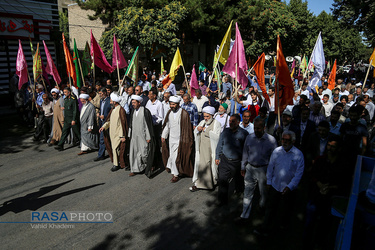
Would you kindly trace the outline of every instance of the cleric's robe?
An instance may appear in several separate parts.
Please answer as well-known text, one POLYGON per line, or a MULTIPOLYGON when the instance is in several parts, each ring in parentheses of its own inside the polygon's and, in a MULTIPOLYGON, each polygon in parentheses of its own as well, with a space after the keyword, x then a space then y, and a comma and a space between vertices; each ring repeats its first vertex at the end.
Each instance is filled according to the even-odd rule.
POLYGON ((166 167, 170 169, 172 174, 176 176, 185 175, 189 177, 193 177, 193 166, 192 162, 193 154, 193 132, 189 114, 186 110, 181 108, 176 112, 169 110, 165 118, 163 126, 162 138, 169 139, 162 143, 162 150, 163 162, 166 167))
POLYGON ((128 127, 126 119, 126 114, 124 109, 119 105, 115 106, 117 107, 112 108, 107 117, 106 121, 103 125, 104 130, 104 140, 106 147, 108 153, 112 161, 114 166, 120 166, 121 168, 125 168, 127 162, 125 153, 126 143, 121 141, 121 138, 125 138, 127 140, 128 127))
POLYGON ((90 150, 94 150, 98 149, 98 127, 96 121, 96 113, 94 105, 90 102, 88 102, 82 106, 80 117, 81 141, 81 150, 84 151, 90 150), (91 132, 88 131, 88 129, 91 129, 91 132))
POLYGON ((218 167, 215 162, 216 150, 221 131, 221 124, 217 120, 213 119, 209 124, 204 120, 201 121, 194 131, 195 143, 195 155, 194 174, 192 179, 193 183, 197 188, 204 189, 213 189, 217 183, 218 175, 218 167), (200 132, 196 129, 200 126, 205 127, 205 130, 200 132))
POLYGON ((147 176, 150 177, 153 160, 154 152, 154 138, 151 115, 149 110, 142 106, 137 110, 133 110, 131 114, 131 129, 129 130, 130 140, 129 160, 132 173, 138 173, 144 171, 147 176), (148 139, 151 142, 147 142, 148 139))
POLYGON ((63 99, 61 96, 55 103, 53 107, 53 127, 52 131, 53 135, 52 136, 52 140, 59 141, 60 139, 62 134, 62 130, 64 122, 64 117, 63 110, 61 109, 63 106, 63 99))

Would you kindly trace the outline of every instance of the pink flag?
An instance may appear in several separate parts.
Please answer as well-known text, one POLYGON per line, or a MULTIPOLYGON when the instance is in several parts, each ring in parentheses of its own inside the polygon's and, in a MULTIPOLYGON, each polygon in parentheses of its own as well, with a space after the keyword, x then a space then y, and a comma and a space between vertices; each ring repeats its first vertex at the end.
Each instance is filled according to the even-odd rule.
POLYGON ((46 83, 48 83, 50 86, 49 78, 48 80, 48 75, 46 71, 46 69, 43 62, 43 59, 41 59, 42 73, 44 79, 46 83))
POLYGON ((46 55, 47 61, 47 65, 45 69, 45 72, 48 74, 52 75, 56 83, 59 84, 61 83, 61 79, 58 72, 56 67, 54 63, 50 53, 46 45, 44 39, 43 42, 46 55))
POLYGON ((28 73, 26 60, 24 55, 22 45, 20 39, 19 42, 19 47, 17 56, 16 67, 16 73, 19 77, 19 79, 18 88, 21 89, 22 85, 27 82, 28 82, 28 73))
POLYGON ((294 69, 296 64, 296 60, 294 58, 291 68, 292 71, 294 69))
POLYGON ((91 42, 90 51, 91 55, 93 58, 94 64, 109 74, 111 74, 112 73, 114 69, 108 62, 104 54, 104 53, 95 39, 91 30, 91 42))
POLYGON ((117 63, 119 69, 124 68, 128 65, 122 53, 116 38, 115 39, 115 34, 114 36, 113 50, 112 61, 112 66, 114 69, 117 68, 117 63))
POLYGON ((245 72, 246 72, 248 68, 246 60, 244 47, 241 35, 238 28, 238 24, 236 22, 236 38, 232 50, 226 63, 222 71, 228 74, 232 77, 237 79, 237 82, 241 83, 242 89, 245 89, 248 83, 248 79, 245 72), (237 75, 236 73, 237 70, 237 75))
POLYGON ((195 70, 195 63, 193 66, 190 82, 190 88, 191 96, 194 97, 195 95, 195 90, 199 88, 197 77, 195 70))

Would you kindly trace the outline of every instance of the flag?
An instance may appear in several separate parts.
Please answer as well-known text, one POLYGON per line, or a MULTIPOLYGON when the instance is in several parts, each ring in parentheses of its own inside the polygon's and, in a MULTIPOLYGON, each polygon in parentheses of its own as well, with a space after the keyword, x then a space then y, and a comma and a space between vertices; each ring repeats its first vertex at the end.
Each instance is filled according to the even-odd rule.
POLYGON ((86 42, 85 48, 83 54, 82 61, 82 72, 83 76, 87 76, 91 70, 92 61, 91 58, 90 52, 90 48, 88 44, 88 42, 86 42))
MULTIPOLYGON (((224 65, 225 65, 228 59, 230 50, 231 36, 231 30, 233 21, 232 20, 225 35, 218 50, 218 52, 215 56, 216 61, 218 61, 224 65)), ((215 66, 217 64, 214 64, 214 68, 215 66)))
POLYGON ((70 52, 68 47, 66 43, 64 33, 62 34, 63 42, 63 50, 64 50, 67 73, 68 77, 71 77, 73 81, 73 85, 76 87, 77 87, 77 83, 75 67, 73 61, 73 59, 70 52))
POLYGON ((171 65, 169 73, 169 77, 172 81, 174 80, 180 66, 183 66, 183 64, 179 49, 178 47, 174 56, 174 58, 171 65))
POLYGON ((290 76, 288 67, 284 56, 282 51, 282 47, 280 38, 278 35, 277 44, 277 58, 276 73, 276 77, 278 80, 276 83, 276 87, 278 95, 278 102, 275 102, 275 112, 279 112, 282 113, 284 109, 285 109, 287 105, 291 105, 293 104, 293 100, 294 92, 293 82, 290 76))
POLYGON ((261 55, 253 66, 253 68, 255 72, 257 78, 258 84, 260 88, 265 99, 270 103, 270 99, 267 93, 267 90, 265 84, 264 68, 265 60, 265 55, 263 52, 262 55, 261 55))
POLYGON ((273 59, 274 59, 274 65, 272 65, 276 67, 277 64, 277 60, 275 55, 273 59))
POLYGON ((137 84, 138 80, 138 71, 139 55, 138 48, 140 47, 137 47, 130 62, 129 66, 126 71, 125 74, 125 76, 128 76, 133 82, 134 80, 134 84, 137 84))
POLYGON ((307 61, 305 55, 304 55, 301 62, 300 67, 300 68, 302 71, 303 74, 306 70, 307 68, 307 61))
POLYGON ((200 61, 199 64, 199 70, 197 71, 202 72, 203 72, 205 68, 206 69, 207 69, 200 61))
POLYGON ((196 96, 195 95, 195 90, 200 88, 199 87, 199 86, 196 73, 195 68, 195 63, 193 66, 190 82, 190 92, 192 97, 196 96))
POLYGON ((336 64, 336 60, 335 60, 333 65, 332 70, 329 76, 328 83, 328 89, 333 90, 336 84, 336 70, 337 66, 336 64))
POLYGON ((161 73, 163 73, 165 71, 163 61, 163 57, 161 57, 161 73))
POLYGON ((91 31, 91 42, 90 53, 93 58, 93 63, 104 71, 110 74, 112 73, 114 69, 108 62, 101 48, 95 39, 92 33, 92 29, 91 31))
POLYGON ((238 26, 237 22, 236 24, 236 37, 234 45, 227 61, 222 71, 228 74, 234 78, 241 85, 242 89, 245 89, 248 83, 248 79, 246 73, 247 69, 247 64, 246 60, 244 47, 241 35, 238 26))
POLYGON ((123 54, 120 48, 116 38, 114 34, 113 45, 112 63, 112 66, 114 69, 117 68, 117 64, 119 69, 126 68, 124 67, 128 66, 123 54))
POLYGON ((291 68, 292 70, 293 71, 296 65, 296 61, 294 58, 293 61, 291 68))
POLYGON ((312 90, 316 86, 321 79, 322 78, 325 67, 325 59, 323 47, 323 44, 321 36, 321 32, 320 32, 310 59, 313 64, 314 64, 315 68, 314 73, 309 84, 309 86, 312 90))
POLYGON ((74 38, 74 44, 73 57, 73 61, 75 66, 76 80, 77 87, 81 87, 82 85, 80 69, 79 64, 79 55, 78 50, 76 45, 76 41, 74 38))
POLYGON ((373 51, 373 52, 369 60, 370 64, 372 64, 368 67, 372 66, 375 67, 375 47, 373 51))
POLYGON ((23 84, 27 82, 28 82, 28 74, 27 65, 23 50, 22 45, 20 39, 19 42, 19 46, 17 55, 16 68, 16 74, 17 74, 19 78, 18 89, 20 90, 23 84))
POLYGON ((293 68, 291 73, 290 76, 293 80, 294 71, 295 73, 295 68, 293 68))
POLYGON ((61 79, 54 63, 50 53, 46 45, 44 39, 43 41, 44 47, 47 59, 47 65, 45 70, 47 74, 48 74, 52 75, 54 79, 57 84, 60 84, 61 80, 61 79))
POLYGON ((42 70, 42 66, 40 53, 39 48, 39 42, 37 45, 37 49, 33 57, 33 70, 34 82, 37 82, 37 79, 42 76, 43 71, 42 70))

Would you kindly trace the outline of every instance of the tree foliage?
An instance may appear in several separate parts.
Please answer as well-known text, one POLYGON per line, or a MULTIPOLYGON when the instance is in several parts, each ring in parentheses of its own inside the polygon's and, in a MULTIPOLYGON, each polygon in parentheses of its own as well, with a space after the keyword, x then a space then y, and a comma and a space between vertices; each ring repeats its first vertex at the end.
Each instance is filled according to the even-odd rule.
POLYGON ((151 9, 147 9, 143 7, 138 7, 134 6, 123 9, 116 12, 115 21, 115 26, 109 30, 104 32, 100 43, 106 52, 106 56, 110 56, 112 51, 112 42, 114 33, 118 39, 119 44, 121 48, 129 48, 129 52, 139 46, 149 54, 155 44, 162 47, 171 48, 175 48, 180 44, 179 33, 179 24, 185 19, 187 12, 186 8, 178 2, 175 1, 160 8, 151 9))
POLYGON ((345 25, 353 26, 363 33, 366 38, 368 43, 374 47, 375 47, 375 1, 365 0, 334 0, 333 7, 333 15, 345 25))
MULTIPOLYGON (((371 11, 365 12, 352 7, 347 3, 358 2, 368 2, 368 0, 335 0, 334 15, 323 12, 316 16, 308 9, 307 1, 301 0, 290 0, 288 4, 277 0, 181 0, 177 1, 163 0, 91 0, 84 2, 77 0, 82 8, 94 10, 94 15, 90 18, 100 18, 103 23, 109 24, 101 39, 101 44, 107 56, 111 56, 113 36, 115 33, 121 47, 128 52, 134 51, 138 44, 149 60, 153 48, 166 48, 166 54, 173 55, 175 48, 184 42, 206 44, 209 57, 213 57, 213 49, 220 43, 231 20, 238 22, 247 55, 256 59, 263 51, 267 54, 275 54, 277 35, 281 36, 285 56, 310 55, 313 49, 317 37, 320 31, 322 32, 325 54, 328 60, 336 59, 340 62, 363 59, 369 56, 357 26, 366 22, 371 19, 361 20, 370 17, 371 11), (353 15, 360 15, 356 19, 353 15)), ((231 38, 234 39, 234 25, 231 38)), ((370 34, 365 29, 364 34, 370 34)), ((371 2, 369 9, 374 6, 371 2)))

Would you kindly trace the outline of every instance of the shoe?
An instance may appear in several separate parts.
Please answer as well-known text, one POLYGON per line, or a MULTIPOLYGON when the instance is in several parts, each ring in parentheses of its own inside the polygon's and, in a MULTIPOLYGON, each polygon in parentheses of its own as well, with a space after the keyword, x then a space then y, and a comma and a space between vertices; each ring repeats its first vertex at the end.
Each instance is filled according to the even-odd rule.
POLYGON ((94 159, 95 162, 98 161, 104 160, 106 158, 104 157, 98 157, 94 159))
POLYGON ((125 169, 125 171, 130 171, 130 166, 126 166, 125 169))
POLYGON ((89 153, 86 151, 81 151, 81 152, 76 155, 80 155, 78 156, 89 153))
POLYGON ((120 168, 119 166, 113 166, 111 169, 112 172, 118 171, 120 168))
POLYGON ((195 192, 199 190, 196 186, 192 186, 190 188, 189 186, 189 190, 192 192, 195 192))
POLYGON ((171 180, 172 183, 175 183, 179 181, 181 179, 177 176, 178 177, 174 176, 173 177, 171 180))
POLYGON ((267 237, 269 236, 269 232, 263 228, 257 228, 253 230, 254 233, 258 235, 263 237, 267 237))
POLYGON ((129 175, 129 177, 132 177, 136 175, 135 173, 131 172, 129 175))
POLYGON ((168 168, 165 168, 168 174, 169 173, 172 171, 168 168))
POLYGON ((64 150, 62 146, 55 146, 54 148, 59 151, 63 151, 64 150))

